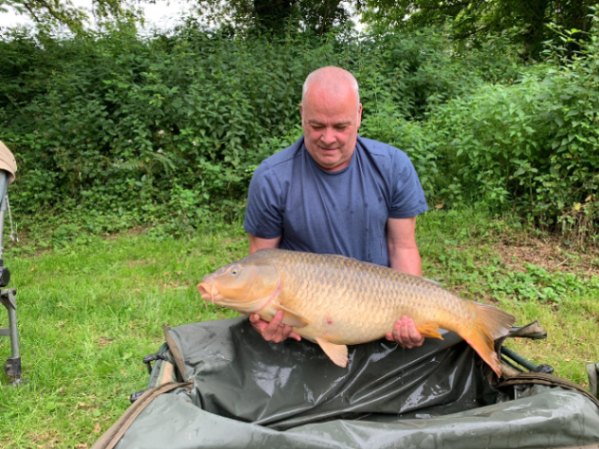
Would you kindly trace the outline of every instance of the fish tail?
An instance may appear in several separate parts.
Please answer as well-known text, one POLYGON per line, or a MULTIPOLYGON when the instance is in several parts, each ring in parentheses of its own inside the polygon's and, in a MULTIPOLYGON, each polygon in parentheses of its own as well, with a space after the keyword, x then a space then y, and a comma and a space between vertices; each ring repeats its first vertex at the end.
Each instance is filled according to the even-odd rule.
POLYGON ((515 320, 513 316, 493 306, 472 302, 468 303, 470 314, 475 318, 470 322, 464 322, 462 327, 459 332, 460 336, 466 340, 486 363, 490 366, 497 376, 501 377, 501 367, 499 357, 495 350, 495 340, 504 336, 508 333, 515 320))

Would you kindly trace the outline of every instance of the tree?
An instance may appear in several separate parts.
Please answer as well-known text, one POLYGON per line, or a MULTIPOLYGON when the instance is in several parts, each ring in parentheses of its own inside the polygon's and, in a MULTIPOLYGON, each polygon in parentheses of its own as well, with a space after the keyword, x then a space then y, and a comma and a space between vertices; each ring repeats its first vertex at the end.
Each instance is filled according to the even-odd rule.
POLYGON ((279 35, 288 30, 297 31, 310 31, 320 34, 325 34, 333 29, 336 25, 344 23, 348 17, 348 13, 339 0, 231 0, 224 2, 217 0, 196 0, 197 8, 201 15, 208 18, 209 22, 218 26, 228 26, 236 30, 255 31, 264 34, 279 35))
POLYGON ((539 55, 544 41, 551 37, 551 29, 547 26, 552 23, 572 33, 573 29, 581 38, 591 25, 589 14, 595 1, 590 0, 426 0, 359 0, 358 5, 364 21, 376 27, 393 28, 417 27, 434 24, 449 23, 453 30, 455 37, 460 39, 475 38, 493 32, 512 31, 517 41, 522 42, 525 55, 535 57, 539 55))
MULTIPOLYGON (((28 15, 42 31, 47 31, 61 25, 65 26, 72 32, 76 34, 84 32, 86 28, 86 24, 90 18, 87 11, 83 8, 74 6, 70 0, 0 0, 0 12, 6 11, 7 7, 12 7, 19 13, 28 15)), ((100 24, 112 21, 123 22, 130 22, 138 19, 138 12, 133 7, 125 5, 124 0, 92 0, 93 16, 100 24)))

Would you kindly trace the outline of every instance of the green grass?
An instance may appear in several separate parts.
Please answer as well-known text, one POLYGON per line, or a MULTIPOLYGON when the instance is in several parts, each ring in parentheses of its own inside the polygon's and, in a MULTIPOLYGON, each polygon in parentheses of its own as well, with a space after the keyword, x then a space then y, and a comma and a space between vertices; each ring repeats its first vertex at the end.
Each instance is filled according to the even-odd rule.
POLYGON ((440 281, 446 288, 458 292, 463 297, 483 302, 495 303, 516 317, 516 325, 525 325, 537 319, 549 335, 546 340, 534 341, 525 339, 507 340, 505 344, 536 364, 548 364, 554 367, 556 374, 588 388, 586 364, 599 362, 599 346, 596 341, 599 334, 599 254, 596 248, 570 248, 547 236, 531 236, 529 232, 510 222, 490 219, 473 211, 451 212, 428 214, 420 223, 418 232, 425 274, 440 281), (552 257, 559 257, 559 262, 551 263, 552 257))
MULTIPOLYGON (((235 314, 203 303, 194 287, 202 276, 221 265, 244 255, 247 242, 239 224, 223 225, 183 238, 152 237, 152 233, 126 233, 106 240, 90 236, 61 248, 40 253, 8 248, 4 261, 12 273, 11 287, 16 287, 24 382, 18 389, 8 386, 6 377, 0 376, 0 448, 89 448, 99 437, 129 406, 128 395, 146 387, 148 376, 141 358, 156 351, 163 342, 163 325, 175 326, 191 322, 217 319, 235 314)), ((499 244, 505 248, 506 238, 515 244, 529 237, 524 231, 506 221, 496 221, 467 210, 463 212, 433 212, 420 219, 418 233, 426 275, 469 298, 484 301, 494 301, 517 316, 519 325, 537 318, 550 334, 546 341, 509 342, 509 346, 536 362, 552 364, 560 375, 585 386, 585 362, 599 361, 599 347, 596 343, 599 326, 599 268, 598 259, 573 250, 567 250, 568 263, 557 270, 530 262, 512 266, 498 251, 499 244)), ((9 340, 3 337, 0 341, 0 362, 10 355, 9 340)), ((6 325, 5 313, 0 309, 0 326, 6 325)))

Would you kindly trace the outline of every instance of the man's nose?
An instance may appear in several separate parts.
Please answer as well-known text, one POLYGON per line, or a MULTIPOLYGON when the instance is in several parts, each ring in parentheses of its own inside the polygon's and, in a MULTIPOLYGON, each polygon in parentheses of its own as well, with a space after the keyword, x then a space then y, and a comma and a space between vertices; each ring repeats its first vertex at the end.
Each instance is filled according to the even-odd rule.
POLYGON ((321 140, 325 143, 334 143, 336 139, 336 137, 334 129, 326 127, 323 131, 321 136, 321 140))

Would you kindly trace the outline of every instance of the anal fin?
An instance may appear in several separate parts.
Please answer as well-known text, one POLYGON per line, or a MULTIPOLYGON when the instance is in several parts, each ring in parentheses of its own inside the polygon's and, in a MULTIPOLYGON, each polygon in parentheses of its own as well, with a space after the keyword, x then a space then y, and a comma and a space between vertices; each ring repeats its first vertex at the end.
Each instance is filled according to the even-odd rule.
POLYGON ((443 340, 443 336, 440 333, 438 323, 434 322, 425 322, 416 325, 418 332, 424 337, 434 338, 443 340))

